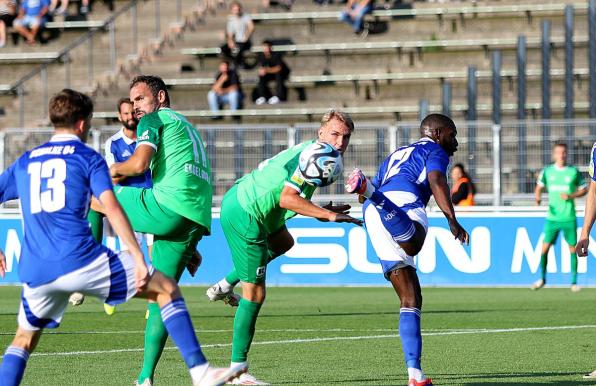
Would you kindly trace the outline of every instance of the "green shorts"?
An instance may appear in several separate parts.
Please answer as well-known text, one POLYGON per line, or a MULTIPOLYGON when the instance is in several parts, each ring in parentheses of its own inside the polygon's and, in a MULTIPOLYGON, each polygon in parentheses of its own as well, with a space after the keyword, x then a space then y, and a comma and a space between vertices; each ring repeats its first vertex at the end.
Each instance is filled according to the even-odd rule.
POLYGON ((234 267, 241 281, 255 284, 264 282, 266 278, 266 266, 273 252, 269 250, 267 239, 268 235, 262 224, 260 224, 254 216, 245 211, 238 202, 236 195, 238 185, 234 185, 225 195, 223 199, 220 217, 222 228, 231 251, 234 267))
POLYGON ((127 215, 134 231, 154 234, 154 240, 151 259, 153 267, 166 275, 179 280, 199 241, 206 232, 206 228, 169 209, 158 203, 154 196, 152 189, 147 189, 132 187, 115 187, 116 196, 127 215))
POLYGON ((556 241, 559 231, 563 231, 563 236, 565 240, 569 246, 575 246, 577 243, 577 225, 575 220, 571 221, 559 222, 554 221, 546 220, 544 228, 544 237, 543 242, 545 243, 552 244, 556 241))

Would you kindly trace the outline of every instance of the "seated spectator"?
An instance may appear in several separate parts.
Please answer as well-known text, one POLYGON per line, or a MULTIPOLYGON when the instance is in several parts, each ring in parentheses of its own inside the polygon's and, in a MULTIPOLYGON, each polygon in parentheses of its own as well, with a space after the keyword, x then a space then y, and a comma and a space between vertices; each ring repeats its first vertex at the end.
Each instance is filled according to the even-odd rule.
MULTIPOLYGON (((235 70, 231 69, 230 68, 229 62, 224 60, 220 63, 218 72, 215 77, 215 82, 208 94, 208 101, 211 112, 218 112, 221 106, 228 104, 231 111, 235 111, 241 108, 242 99, 243 97, 239 77, 235 70)), ((213 119, 221 119, 221 116, 214 116, 213 119)))
POLYGON ((451 193, 452 203, 458 206, 471 206, 475 205, 474 199, 475 187, 465 170, 463 164, 458 163, 453 166, 451 171, 452 185, 451 193))
POLYGON ((257 97, 255 101, 256 105, 261 105, 268 101, 269 104, 276 104, 287 99, 287 88, 284 82, 289 78, 290 70, 282 58, 281 54, 272 52, 272 45, 271 41, 266 40, 262 42, 263 52, 258 57, 258 73, 259 77, 257 89, 257 97), (275 81, 276 85, 275 90, 275 94, 272 94, 268 86, 270 81, 275 81))
POLYGON ((12 26, 17 14, 16 0, 0 0, 0 48, 4 47, 6 43, 6 39, 7 29, 12 26))
POLYGON ((346 9, 340 14, 340 20, 345 22, 351 25, 355 33, 358 34, 363 31, 363 20, 365 15, 372 12, 374 4, 374 0, 350 0, 347 2, 346 9))
POLYGON ((19 34, 25 38, 27 43, 33 45, 40 30, 45 24, 47 20, 46 15, 48 12, 50 0, 23 0, 20 7, 18 17, 13 21, 14 28, 19 34))
POLYGON ((69 0, 51 0, 50 3, 48 13, 54 15, 65 15, 67 11, 69 2, 69 0), (59 2, 60 3, 60 7, 58 7, 59 2))
POLYGON ((221 47, 223 55, 233 61, 236 67, 240 66, 247 67, 244 61, 244 53, 251 48, 252 44, 250 39, 254 29, 254 25, 250 16, 243 13, 241 4, 235 1, 230 4, 230 15, 228 16, 226 28, 226 43, 221 47))

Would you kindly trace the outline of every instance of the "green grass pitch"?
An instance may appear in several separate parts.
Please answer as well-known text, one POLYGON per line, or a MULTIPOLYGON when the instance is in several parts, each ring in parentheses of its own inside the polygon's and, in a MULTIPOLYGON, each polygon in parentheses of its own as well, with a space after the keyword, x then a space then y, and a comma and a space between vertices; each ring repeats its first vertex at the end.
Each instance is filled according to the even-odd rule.
MULTIPOLYGON (((425 288, 423 292, 423 367, 438 385, 590 385, 596 382, 582 379, 583 374, 596 368, 596 289, 585 289, 575 295, 565 288, 545 289, 535 292, 524 289, 446 288, 425 288)), ((257 331, 251 353, 251 373, 276 385, 403 385, 407 383, 400 343, 396 330, 398 306, 397 298, 391 288, 271 288, 257 324, 257 331)), ((108 317, 97 300, 88 298, 84 305, 74 310, 70 305, 61 327, 44 335, 35 355, 31 357, 23 385, 131 385, 137 374, 142 358, 145 303, 138 299, 119 307, 115 315, 108 317)), ((212 364, 228 365, 234 310, 220 303, 208 303, 202 287, 186 287, 183 291, 205 352, 212 364)), ((20 289, 16 287, 0 287, 0 343, 4 348, 10 341, 15 328, 20 289)), ((156 385, 190 385, 190 379, 179 355, 169 341, 156 375, 156 385)))

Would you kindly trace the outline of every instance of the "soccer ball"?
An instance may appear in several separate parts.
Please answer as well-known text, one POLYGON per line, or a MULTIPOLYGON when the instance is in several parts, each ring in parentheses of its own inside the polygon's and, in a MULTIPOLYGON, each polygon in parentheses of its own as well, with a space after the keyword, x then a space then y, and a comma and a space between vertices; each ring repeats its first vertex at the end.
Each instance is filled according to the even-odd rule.
POLYGON ((310 184, 322 187, 330 185, 339 177, 343 170, 343 164, 342 157, 339 151, 332 146, 324 142, 315 142, 302 151, 299 158, 299 169, 306 181, 310 184))
POLYGON ((73 306, 77 306, 81 305, 84 301, 85 300, 85 296, 81 293, 76 292, 70 295, 69 301, 73 306))

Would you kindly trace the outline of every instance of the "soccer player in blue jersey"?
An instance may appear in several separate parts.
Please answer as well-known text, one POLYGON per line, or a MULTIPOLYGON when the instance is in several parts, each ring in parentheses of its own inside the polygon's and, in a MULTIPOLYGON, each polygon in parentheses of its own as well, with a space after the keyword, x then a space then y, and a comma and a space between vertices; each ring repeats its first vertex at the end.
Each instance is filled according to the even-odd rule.
POLYGON ((415 266, 414 258, 421 250, 427 233, 428 223, 425 208, 432 194, 448 221, 450 229, 455 238, 463 243, 469 243, 469 235, 456 219, 446 178, 446 174, 450 156, 457 150, 456 127, 454 123, 449 117, 439 114, 430 114, 422 122, 420 128, 421 139, 407 146, 401 147, 384 160, 373 180, 369 181, 359 169, 354 170, 350 175, 345 189, 350 193, 356 193, 366 198, 363 208, 364 219, 369 236, 383 269, 385 278, 391 282, 401 302, 399 325, 399 330, 409 378, 409 386, 432 385, 432 381, 426 377, 421 367, 422 341, 420 323, 422 296, 420 285, 415 266))
MULTIPOLYGON (((6 351, 0 369, 0 385, 11 386, 20 384, 31 352, 35 349, 44 328, 58 328, 67 305, 69 296, 74 291, 96 297, 109 304, 118 304, 126 301, 135 295, 156 301, 160 305, 163 321, 186 363, 195 385, 219 385, 234 377, 241 370, 232 368, 219 369, 210 367, 202 352, 183 298, 176 282, 157 271, 149 272, 128 220, 114 194, 107 165, 100 155, 85 145, 93 112, 93 104, 89 97, 73 90, 65 89, 52 97, 49 106, 49 115, 55 130, 50 141, 25 153, 0 175, 0 202, 20 198, 24 227, 23 249, 19 263, 19 276, 23 284, 16 336, 6 351), (114 253, 93 239, 86 217, 92 195, 102 203, 107 217, 117 233, 129 247, 129 253, 114 253)), ((0 252, 0 275, 5 276, 5 256, 0 252)))
MULTIPOLYGON (((134 115, 133 102, 128 98, 121 98, 118 102, 118 118, 123 127, 105 142, 105 157, 108 167, 117 162, 123 162, 132 156, 136 147, 137 129, 138 121, 134 115)), ((112 181, 119 185, 124 186, 130 186, 142 188, 152 188, 151 172, 148 170, 139 176, 124 177, 120 177, 112 181)), ((102 242, 103 236, 103 222, 104 216, 100 213, 90 209, 88 217, 94 237, 98 242, 102 242)), ((153 241, 153 235, 139 232, 135 232, 135 237, 140 246, 144 237, 150 254, 153 241)), ((73 305, 77 306, 83 303, 84 299, 83 295, 79 293, 72 294, 69 300, 73 305)), ((104 304, 105 311, 108 315, 112 315, 115 311, 115 307, 108 304, 104 304)), ((120 239, 120 251, 127 251, 129 247, 120 239)), ((108 237, 114 237, 113 230, 109 226, 105 232, 108 237)))
MULTIPOLYGON (((580 257, 587 257, 589 252, 588 248, 589 246, 589 239, 590 233, 596 219, 596 143, 594 143, 591 152, 589 170, 590 182, 587 195, 584 217, 584 221, 578 242, 576 246, 577 256, 580 257)), ((596 370, 595 370, 583 376, 587 379, 596 379, 596 370)))

